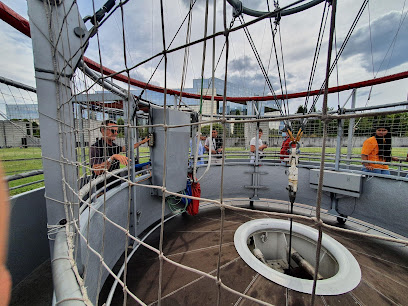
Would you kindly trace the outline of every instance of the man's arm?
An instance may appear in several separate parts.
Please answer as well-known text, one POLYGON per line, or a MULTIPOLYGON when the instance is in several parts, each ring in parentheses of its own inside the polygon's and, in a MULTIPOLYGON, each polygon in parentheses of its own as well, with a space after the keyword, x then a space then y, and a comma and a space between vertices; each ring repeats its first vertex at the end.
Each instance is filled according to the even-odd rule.
POLYGON ((119 161, 122 164, 127 165, 128 163, 128 158, 125 156, 118 154, 114 154, 111 156, 107 156, 105 157, 100 155, 101 152, 95 147, 91 145, 90 152, 90 161, 93 172, 97 175, 103 174, 106 170, 110 168, 110 167, 114 161, 115 160, 119 161))
MULTIPOLYGON (((362 162, 362 164, 365 168, 369 170, 373 170, 375 168, 369 164, 370 163, 362 162)), ((361 155, 361 159, 364 160, 368 160, 368 155, 362 154, 361 155)))
POLYGON ((211 152, 212 154, 216 154, 217 152, 214 150, 213 150, 211 145, 209 145, 212 143, 208 140, 210 139, 208 137, 205 143, 205 148, 209 153, 210 149, 210 146, 211 146, 211 152))
POLYGON ((220 139, 217 145, 218 146, 217 151, 218 153, 222 153, 223 149, 223 143, 222 139, 220 139))
MULTIPOLYGON (((262 151, 266 148, 267 148, 267 145, 265 144, 263 144, 257 148, 259 149, 257 150, 262 151)), ((256 149, 255 145, 251 145, 250 147, 250 151, 253 152, 257 151, 256 150, 256 149)))
MULTIPOLYGON (((145 143, 149 141, 151 139, 147 137, 144 138, 144 139, 139 142, 135 143, 134 145, 134 149, 135 149, 140 146, 140 145, 145 143)), ((126 147, 124 146, 121 147, 121 152, 125 152, 126 151, 126 147)))
POLYGON ((255 143, 256 145, 256 139, 254 138, 252 138, 250 142, 250 151, 251 153, 255 153, 256 149, 255 143))
POLYGON ((119 161, 120 163, 124 165, 128 165, 128 158, 125 156, 118 154, 114 154, 103 162, 98 164, 94 164, 92 167, 95 174, 98 175, 103 174, 106 170, 110 168, 110 167, 114 161, 115 160, 119 161))

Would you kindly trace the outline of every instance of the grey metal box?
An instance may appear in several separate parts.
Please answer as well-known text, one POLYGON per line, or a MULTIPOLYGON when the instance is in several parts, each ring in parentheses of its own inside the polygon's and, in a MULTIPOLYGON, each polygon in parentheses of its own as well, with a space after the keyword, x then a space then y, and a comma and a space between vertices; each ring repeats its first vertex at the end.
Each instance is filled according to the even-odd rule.
MULTIPOLYGON (((324 170, 323 186, 322 190, 336 193, 355 197, 359 197, 362 191, 362 175, 353 173, 342 172, 338 172, 330 170, 324 170)), ((310 187, 316 189, 317 189, 318 185, 320 170, 318 169, 310 169, 310 187)))
MULTIPOLYGON (((178 192, 186 188, 188 166, 190 131, 190 126, 184 126, 186 127, 168 128, 167 132, 166 173, 166 187, 169 191, 178 192)), ((165 140, 165 132, 163 127, 154 127, 154 145, 151 152, 151 156, 153 172, 152 178, 153 184, 161 186, 163 184, 164 164, 165 140)), ((173 125, 190 124, 190 113, 167 109, 166 112, 166 125, 173 125)), ((151 113, 153 124, 164 124, 164 113, 163 109, 152 109, 151 113)))

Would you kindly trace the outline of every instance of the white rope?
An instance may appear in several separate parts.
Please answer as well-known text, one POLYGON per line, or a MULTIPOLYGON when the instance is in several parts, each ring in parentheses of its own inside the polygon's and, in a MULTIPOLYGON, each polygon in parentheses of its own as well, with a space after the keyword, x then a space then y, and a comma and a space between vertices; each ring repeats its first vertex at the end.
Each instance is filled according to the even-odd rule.
MULTIPOLYGON (((141 184, 140 180, 135 182, 130 180, 128 167, 128 177, 120 177, 117 172, 106 169, 104 175, 95 180, 91 180, 85 189, 78 190, 69 184, 77 177, 69 177, 65 170, 66 165, 78 167, 83 167, 88 171, 93 171, 92 167, 87 166, 84 161, 80 162, 70 161, 66 158, 65 152, 74 153, 74 146, 67 148, 63 142, 64 136, 74 133, 82 133, 79 129, 68 125, 60 119, 63 110, 71 105, 72 101, 59 101, 57 118, 51 118, 58 123, 60 137, 59 147, 61 155, 59 160, 45 156, 44 159, 54 161, 59 163, 62 175, 63 199, 52 199, 46 195, 47 199, 63 205, 68 223, 67 225, 48 225, 48 239, 64 226, 66 227, 69 247, 69 256, 61 259, 70 261, 84 297, 83 301, 88 302, 86 290, 83 279, 86 279, 87 274, 81 278, 74 259, 75 246, 74 239, 78 237, 92 254, 98 257, 101 262, 97 286, 98 292, 102 284, 103 269, 105 269, 123 289, 126 301, 127 295, 139 303, 145 305, 127 286, 126 282, 128 251, 127 247, 130 240, 143 246, 158 255, 160 263, 158 299, 154 302, 160 304, 162 300, 204 278, 213 280, 218 287, 219 293, 222 288, 238 296, 237 305, 244 298, 263 305, 270 305, 265 302, 246 295, 260 274, 257 274, 242 293, 235 290, 225 285, 220 278, 220 270, 237 261, 239 257, 223 265, 219 264, 223 247, 233 245, 232 241, 224 244, 222 239, 226 222, 236 224, 240 222, 225 220, 225 209, 229 209, 237 214, 246 213, 249 218, 255 218, 257 213, 269 217, 291 218, 312 223, 319 228, 325 228, 342 233, 349 233, 366 237, 375 238, 407 245, 408 241, 399 239, 338 228, 325 223, 318 217, 295 215, 285 213, 260 211, 233 206, 232 201, 224 199, 224 188, 223 184, 225 164, 226 124, 233 123, 270 122, 281 121, 281 117, 274 118, 248 119, 239 121, 232 119, 227 119, 225 115, 226 107, 226 101, 224 100, 222 118, 214 119, 215 92, 214 88, 215 68, 215 42, 213 48, 213 58, 211 104, 210 131, 213 127, 213 123, 223 123, 223 147, 220 194, 220 200, 207 199, 203 197, 196 197, 170 191, 166 187, 166 164, 170 162, 167 158, 167 133, 169 129, 187 126, 198 126, 197 142, 196 151, 194 155, 194 179, 197 173, 198 145, 203 116, 200 113, 200 119, 197 123, 174 125, 168 125, 165 120, 164 124, 148 125, 132 125, 128 122, 127 129, 163 127, 165 134, 163 176, 163 182, 162 186, 146 184, 141 184), (131 187, 136 186, 148 188, 162 192, 162 205, 160 227, 160 240, 158 249, 152 246, 130 233, 130 228, 129 216, 125 227, 118 224, 107 216, 105 212, 107 203, 106 192, 103 196, 103 210, 97 209, 92 201, 91 195, 89 200, 82 200, 83 196, 89 192, 91 186, 110 177, 114 177, 128 184, 129 194, 129 200, 127 204, 128 214, 130 214, 131 187), (221 209, 222 216, 221 220, 208 218, 212 220, 220 221, 220 244, 180 253, 164 254, 163 249, 164 240, 165 204, 165 195, 173 195, 182 198, 205 201, 221 209), (102 255, 106 247, 104 236, 102 240, 102 251, 93 249, 89 242, 91 212, 102 217, 103 221, 103 228, 102 237, 106 232, 108 223, 123 233, 126 239, 124 249, 125 254, 124 275, 124 280, 110 269, 102 255), (204 251, 219 247, 219 254, 217 268, 208 273, 187 266, 176 262, 170 259, 178 255, 204 251), (162 297, 163 279, 163 261, 183 269, 198 274, 200 277, 162 297), (79 216, 74 216, 74 211, 79 211, 76 206, 82 204, 88 211, 88 228, 81 231, 78 224, 79 216), (71 203, 68 196, 71 192, 78 198, 78 203, 71 203), (75 228, 75 234, 69 231, 70 225, 75 228), (71 128, 65 132, 64 128, 71 128), (217 272, 217 276, 211 275, 217 272)), ((208 173, 211 165, 212 153, 210 148, 208 163, 198 182, 208 173)), ((55 57, 60 51, 53 49, 55 74, 56 78, 58 69, 55 57)), ((304 118, 315 117, 322 118, 323 115, 290 116, 286 118, 304 118)), ((216 35, 215 22, 215 15, 216 9, 214 0, 214 26, 213 30, 214 40, 216 35)), ((164 24, 162 34, 163 42, 163 50, 166 51, 164 24)), ((139 64, 129 68, 125 62, 128 77, 132 69, 136 68, 139 64)), ((84 92, 97 85, 95 80, 84 92)), ((87 131, 91 140, 90 131, 99 129, 90 127, 87 131)), ((165 52, 165 69, 167 69, 167 57, 165 52)), ((167 73, 165 73, 165 89, 167 86, 167 73)), ((211 147, 213 138, 210 133, 209 139, 211 147)), ((130 96, 130 86, 128 82, 128 89, 126 93, 130 96)), ((202 232, 217 232, 219 231, 193 231, 197 233, 202 232)), ((164 115, 166 119, 166 101, 165 99, 164 115)), ((186 80, 183 74, 182 89, 186 80)), ((108 110, 103 103, 103 112, 108 110)), ((228 43, 226 54, 228 60, 228 43)), ((57 303, 72 300, 66 299, 57 303)), ((99 78, 104 80, 110 76, 99 78)), ((163 11, 163 4, 161 0, 161 8, 163 11)), ((130 110, 129 98, 127 102, 130 110)), ((120 9, 123 10, 123 6, 119 5, 120 9)), ((227 85, 225 81, 224 92, 227 85)), ((124 35, 123 42, 126 46, 124 35)), ((225 19, 225 7, 224 9, 224 21, 225 19)), ((187 54, 185 61, 189 58, 187 54)), ((287 204, 285 201, 280 204, 287 204)), ((86 262, 88 263, 89 253, 86 262)), ((161 13, 163 23, 164 18, 161 13)), ((122 24, 124 29, 123 19, 122 24)))

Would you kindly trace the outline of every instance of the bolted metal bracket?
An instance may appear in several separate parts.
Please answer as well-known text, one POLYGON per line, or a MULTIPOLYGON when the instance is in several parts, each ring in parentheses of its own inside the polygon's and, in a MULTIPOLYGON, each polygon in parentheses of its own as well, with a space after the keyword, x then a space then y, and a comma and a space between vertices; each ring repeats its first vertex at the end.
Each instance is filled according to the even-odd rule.
POLYGON ((243 6, 241 1, 237 1, 233 7, 233 17, 236 18, 240 16, 243 12, 243 6))

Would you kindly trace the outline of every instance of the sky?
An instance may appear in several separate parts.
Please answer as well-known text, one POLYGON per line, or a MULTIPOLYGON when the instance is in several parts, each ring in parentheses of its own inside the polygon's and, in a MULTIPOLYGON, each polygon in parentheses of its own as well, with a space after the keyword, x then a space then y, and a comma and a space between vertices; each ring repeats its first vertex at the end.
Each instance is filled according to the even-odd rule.
MULTIPOLYGON (((408 70, 408 24, 406 0, 370 0, 340 58, 337 68, 330 79, 329 85, 334 86, 367 80, 408 70)), ((282 92, 294 93, 307 90, 324 6, 323 2, 309 10, 281 18, 275 37, 279 65, 271 52, 273 45, 270 23, 267 19, 247 27, 276 94, 282 92), (281 75, 279 79, 278 64, 281 75)), ((119 7, 100 28, 98 35, 91 40, 85 56, 114 70, 124 70, 124 53, 129 67, 160 52, 163 46, 159 0, 129 1, 124 6, 123 15, 119 7), (123 38, 122 25, 126 30, 123 38)), ((31 40, 0 20, 0 75, 31 86, 35 85, 31 40)), ((267 95, 271 93, 244 32, 240 30, 229 34, 230 48, 228 56, 227 80, 257 95, 267 95)), ((408 93, 408 79, 376 86, 372 90, 369 98, 370 88, 358 89, 357 106, 372 105, 405 101, 408 93)), ((362 0, 338 0, 336 20, 336 45, 334 49, 339 50, 362 4, 362 0)), ((165 41, 168 46, 187 13, 190 0, 165 0, 164 7, 165 41)), ((185 49, 168 54, 167 87, 180 89, 185 49)), ((189 53, 185 87, 192 87, 192 79, 200 78, 203 59, 203 42, 189 47, 189 53)), ((191 30, 191 42, 204 36, 205 0, 197 0, 193 10, 191 30)), ((312 89, 319 89, 325 76, 329 27, 329 16, 320 52, 312 89)), ((142 81, 148 81, 158 62, 158 57, 130 71, 131 76, 142 81)), ((226 37, 220 36, 215 39, 215 62, 220 61, 214 75, 223 79, 225 72, 225 52, 220 55, 226 37)), ((107 1, 77 0, 82 17, 91 15, 107 1)), ((329 95, 329 106, 336 109, 345 103, 352 91, 329 95)), ((213 44, 211 39, 206 45, 204 77, 211 77, 213 44)), ((28 20, 26 1, 2 0, 6 4, 28 20)), ((223 1, 216 1, 216 31, 223 31, 223 1)), ((164 64, 162 63, 150 82, 155 85, 164 86, 164 64)), ((247 0, 242 3, 248 7, 262 11, 267 11, 266 1, 247 0)), ((187 28, 185 23, 170 48, 185 44, 187 28)), ((306 102, 302 98, 288 101, 291 114, 306 102)), ((213 33, 213 1, 210 1, 208 34, 213 33)), ((232 9, 227 3, 226 22, 228 26, 232 19, 232 9)), ((282 7, 293 1, 282 1, 278 3, 282 7)), ((244 16, 245 21, 250 21, 254 17, 244 16)), ((241 24, 237 18, 233 26, 241 24)), ((316 109, 321 108, 321 98, 316 109)))

